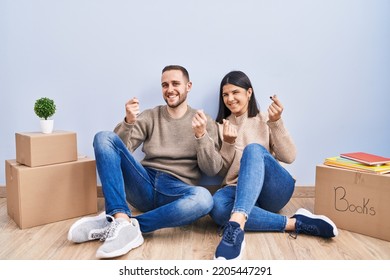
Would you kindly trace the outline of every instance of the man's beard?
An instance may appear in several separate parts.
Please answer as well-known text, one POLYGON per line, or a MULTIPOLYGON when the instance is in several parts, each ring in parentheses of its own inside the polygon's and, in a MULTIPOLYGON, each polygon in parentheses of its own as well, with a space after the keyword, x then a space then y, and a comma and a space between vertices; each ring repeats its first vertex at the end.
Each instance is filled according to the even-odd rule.
POLYGON ((181 99, 179 94, 179 98, 177 102, 172 104, 169 103, 169 98, 167 97, 165 97, 165 101, 168 107, 172 108, 176 108, 180 106, 184 101, 185 103, 186 97, 186 95, 182 95, 182 97, 181 99))

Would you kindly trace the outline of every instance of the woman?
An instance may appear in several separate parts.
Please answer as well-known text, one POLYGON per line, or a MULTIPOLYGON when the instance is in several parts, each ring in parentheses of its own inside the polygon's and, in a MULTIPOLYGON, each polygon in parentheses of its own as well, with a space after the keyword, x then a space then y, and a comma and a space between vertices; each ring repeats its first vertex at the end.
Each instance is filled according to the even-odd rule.
POLYGON ((214 259, 240 259, 245 245, 244 230, 251 231, 276 231, 281 232, 288 231, 296 235, 300 233, 319 236, 325 238, 335 237, 338 233, 336 226, 330 219, 324 216, 315 215, 304 209, 300 209, 290 218, 277 213, 289 202, 294 191, 295 181, 288 171, 281 166, 279 162, 291 163, 295 160, 296 148, 282 121, 283 106, 276 95, 270 97, 272 102, 266 115, 259 111, 251 82, 245 73, 238 71, 232 71, 225 76, 221 82, 220 91, 219 112, 216 120, 219 125, 219 131, 222 142, 220 152, 224 160, 225 172, 223 187, 214 194, 214 206, 210 214, 214 221, 223 227, 223 237, 216 250, 214 259))

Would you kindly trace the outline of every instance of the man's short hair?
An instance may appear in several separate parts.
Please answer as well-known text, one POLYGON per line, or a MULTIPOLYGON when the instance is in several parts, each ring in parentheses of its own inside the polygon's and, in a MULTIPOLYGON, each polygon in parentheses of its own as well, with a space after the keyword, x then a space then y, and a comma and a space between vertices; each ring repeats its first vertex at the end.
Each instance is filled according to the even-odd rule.
POLYGON ((167 71, 173 70, 177 70, 181 71, 184 77, 189 81, 190 81, 189 74, 187 70, 182 66, 178 65, 168 65, 163 68, 162 73, 166 72, 167 71))

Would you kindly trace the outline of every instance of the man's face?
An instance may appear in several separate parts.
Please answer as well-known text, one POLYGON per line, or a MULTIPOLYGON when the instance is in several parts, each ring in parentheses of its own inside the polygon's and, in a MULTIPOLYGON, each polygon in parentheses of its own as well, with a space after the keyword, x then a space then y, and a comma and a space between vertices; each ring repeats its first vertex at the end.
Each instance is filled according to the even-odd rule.
POLYGON ((184 102, 186 101, 187 95, 191 88, 192 84, 185 78, 180 70, 167 70, 162 75, 161 81, 163 97, 165 101, 170 108, 176 108, 184 102))

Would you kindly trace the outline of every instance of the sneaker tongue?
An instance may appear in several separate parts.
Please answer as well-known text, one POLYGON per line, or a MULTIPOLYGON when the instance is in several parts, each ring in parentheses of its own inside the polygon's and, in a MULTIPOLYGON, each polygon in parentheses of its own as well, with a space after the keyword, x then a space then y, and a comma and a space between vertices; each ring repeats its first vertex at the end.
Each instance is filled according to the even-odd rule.
POLYGON ((115 220, 119 222, 128 222, 128 220, 124 218, 116 218, 115 220))
POLYGON ((116 218, 105 231, 103 237, 102 236, 101 240, 106 240, 114 236, 117 229, 122 227, 125 226, 130 223, 126 218, 116 218))
POLYGON ((237 228, 235 227, 240 227, 239 223, 232 221, 228 222, 234 227, 237 228))
POLYGON ((236 222, 231 221, 231 222, 228 223, 225 229, 223 240, 226 242, 234 244, 237 237, 239 231, 236 229, 240 229, 240 225, 236 222))

